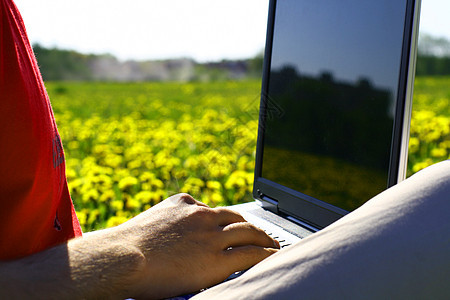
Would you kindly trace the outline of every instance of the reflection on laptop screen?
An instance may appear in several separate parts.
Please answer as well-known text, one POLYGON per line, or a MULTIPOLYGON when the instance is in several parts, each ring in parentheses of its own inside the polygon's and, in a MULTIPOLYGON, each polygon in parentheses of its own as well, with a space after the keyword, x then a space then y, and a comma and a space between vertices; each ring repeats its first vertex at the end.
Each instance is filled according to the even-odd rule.
POLYGON ((270 67, 270 78, 267 89, 268 102, 265 122, 264 151, 262 163, 262 177, 351 212, 373 196, 385 189, 387 185, 391 143, 396 102, 399 85, 399 76, 403 37, 403 25, 405 21, 406 0, 363 1, 359 0, 320 0, 310 1, 285 0, 277 1, 270 67))

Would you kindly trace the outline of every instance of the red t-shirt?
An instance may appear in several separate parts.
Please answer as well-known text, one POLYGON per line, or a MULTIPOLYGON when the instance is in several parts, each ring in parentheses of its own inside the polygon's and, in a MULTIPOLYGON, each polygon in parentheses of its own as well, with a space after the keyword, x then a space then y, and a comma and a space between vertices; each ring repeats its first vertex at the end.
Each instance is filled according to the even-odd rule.
POLYGON ((12 0, 0 0, 0 16, 1 20, 0 37, 0 260, 19 258, 45 249, 82 234, 68 190, 65 172, 65 161, 61 143, 48 97, 32 49, 28 40, 21 16, 12 0))

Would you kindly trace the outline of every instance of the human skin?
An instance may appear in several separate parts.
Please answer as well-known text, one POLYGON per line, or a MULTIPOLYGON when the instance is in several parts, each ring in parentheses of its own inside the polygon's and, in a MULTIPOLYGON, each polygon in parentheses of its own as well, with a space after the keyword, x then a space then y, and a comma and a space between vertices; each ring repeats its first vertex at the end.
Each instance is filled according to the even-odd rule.
POLYGON ((17 299, 31 298, 60 299, 90 299, 94 298, 121 299, 129 297, 137 299, 151 299, 164 298, 197 291, 220 282, 236 271, 246 269, 278 251, 279 244, 259 229, 248 223, 237 213, 225 208, 211 208, 186 194, 179 194, 169 198, 125 223, 116 227, 89 233, 58 246, 22 259, 0 263, 0 298, 17 299))

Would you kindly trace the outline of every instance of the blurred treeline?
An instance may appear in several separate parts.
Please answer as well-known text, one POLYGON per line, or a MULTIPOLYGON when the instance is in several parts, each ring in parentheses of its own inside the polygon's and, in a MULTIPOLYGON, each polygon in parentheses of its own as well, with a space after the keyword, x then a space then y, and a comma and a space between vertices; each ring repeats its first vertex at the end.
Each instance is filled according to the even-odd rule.
POLYGON ((418 58, 416 68, 416 74, 420 76, 424 75, 428 75, 432 76, 437 75, 450 75, 450 41, 444 38, 439 38, 426 34, 422 34, 419 38, 418 58))
MULTIPOLYGON (((55 48, 46 48, 36 43, 33 48, 37 57, 44 80, 49 81, 108 81, 125 82, 148 81, 180 81, 184 82, 197 81, 235 80, 253 78, 260 78, 262 72, 263 58, 263 51, 252 58, 237 60, 224 60, 216 62, 199 63, 189 58, 184 58, 161 60, 135 61, 136 60, 121 61, 109 54, 96 55, 92 54, 84 54, 71 50, 66 50, 55 48)), ((418 76, 450 75, 450 41, 444 38, 438 38, 424 33, 419 38, 419 46, 416 70, 418 76)))
POLYGON ((109 54, 83 54, 75 51, 55 48, 46 48, 36 43, 33 48, 38 61, 43 78, 47 81, 106 81, 125 82, 148 81, 180 81, 184 82, 197 81, 235 80, 253 78, 259 78, 261 74, 263 58, 262 52, 253 58, 238 60, 224 60, 216 62, 199 63, 189 58, 183 58, 160 60, 137 61, 133 60, 121 61, 109 54))

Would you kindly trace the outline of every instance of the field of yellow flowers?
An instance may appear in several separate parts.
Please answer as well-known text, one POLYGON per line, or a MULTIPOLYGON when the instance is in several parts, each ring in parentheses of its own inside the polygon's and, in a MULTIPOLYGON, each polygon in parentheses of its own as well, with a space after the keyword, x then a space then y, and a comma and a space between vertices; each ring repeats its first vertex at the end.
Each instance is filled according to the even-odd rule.
POLYGON ((408 174, 410 175, 434 163, 450 158, 450 77, 421 77, 416 78, 415 85, 412 117, 411 122, 408 165, 408 174))
MULTIPOLYGON (((83 230, 87 231, 117 225, 173 194, 183 191, 212 206, 240 203, 251 199, 260 87, 259 80, 236 82, 186 83, 84 83, 48 82, 47 86, 66 154, 67 176, 70 190, 83 230)), ((449 131, 450 127, 450 78, 417 78, 411 134, 409 175, 430 164, 448 158, 450 149, 449 131)))

